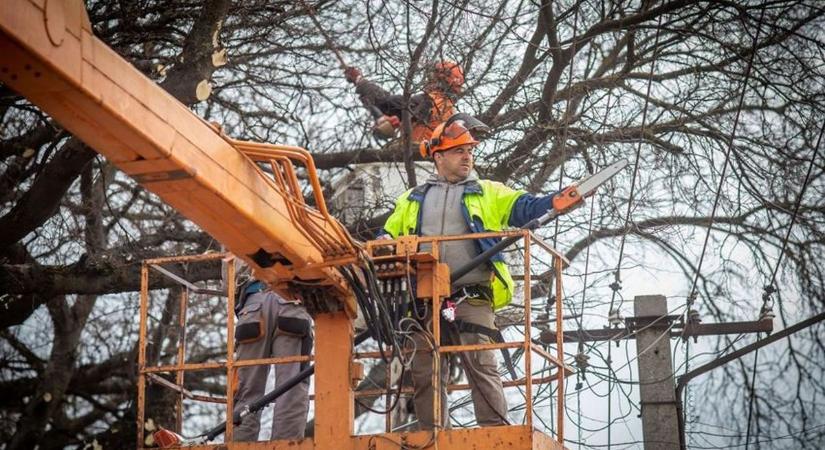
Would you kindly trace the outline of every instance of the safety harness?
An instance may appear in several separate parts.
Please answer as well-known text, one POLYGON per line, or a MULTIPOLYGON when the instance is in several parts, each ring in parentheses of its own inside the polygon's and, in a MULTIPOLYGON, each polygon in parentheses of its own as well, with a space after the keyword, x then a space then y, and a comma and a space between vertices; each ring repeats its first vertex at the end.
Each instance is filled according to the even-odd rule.
MULTIPOLYGON (((449 345, 461 345, 460 333, 469 333, 485 335, 493 342, 498 343, 504 343, 504 338, 500 330, 494 328, 490 328, 477 324, 454 318, 454 310, 457 305, 463 301, 470 299, 481 299, 491 301, 492 297, 492 291, 488 286, 475 285, 465 286, 454 292, 446 301, 442 303, 441 326, 443 330, 446 330, 445 336, 449 345), (454 309, 452 313, 447 312, 450 308, 454 309)), ((509 350, 505 348, 500 349, 504 361, 512 380, 516 380, 517 376, 515 370, 509 350)))

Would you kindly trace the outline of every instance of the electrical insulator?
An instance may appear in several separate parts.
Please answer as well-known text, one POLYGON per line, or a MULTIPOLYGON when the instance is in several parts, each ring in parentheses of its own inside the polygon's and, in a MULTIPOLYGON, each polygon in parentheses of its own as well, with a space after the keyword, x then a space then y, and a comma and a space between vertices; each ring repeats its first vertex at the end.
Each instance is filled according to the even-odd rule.
POLYGON ((577 369, 584 370, 589 366, 589 356, 582 352, 578 352, 574 358, 577 369))
POLYGON ((617 327, 623 324, 624 320, 618 308, 610 311, 608 319, 609 323, 612 327, 617 327))
POLYGON ((763 320, 768 319, 772 320, 775 318, 775 314, 770 306, 766 304, 762 308, 760 312, 760 315, 759 320, 763 320))
POLYGON ((690 309, 688 312, 688 322, 691 323, 697 324, 701 322, 701 317, 699 312, 695 309, 690 309))
POLYGON ((698 295, 696 291, 692 291, 689 295, 687 299, 688 305, 689 306, 693 305, 698 295))

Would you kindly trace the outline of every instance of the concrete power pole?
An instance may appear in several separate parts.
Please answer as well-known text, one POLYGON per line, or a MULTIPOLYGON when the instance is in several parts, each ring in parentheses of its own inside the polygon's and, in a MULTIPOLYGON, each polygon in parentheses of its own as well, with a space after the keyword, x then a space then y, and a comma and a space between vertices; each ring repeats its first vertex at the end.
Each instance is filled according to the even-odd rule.
MULTIPOLYGON (((684 323, 678 315, 668 315, 666 297, 659 295, 634 297, 634 317, 624 318, 625 326, 586 330, 564 331, 564 342, 583 342, 616 341, 624 339, 636 339, 640 388, 641 415, 645 450, 680 450, 680 437, 678 400, 675 388, 670 338, 696 338, 700 336, 752 333, 771 333, 773 329, 772 316, 764 316, 755 321, 715 323, 702 324, 698 320, 684 323)), ((541 342, 555 344, 555 332, 548 329, 541 332, 541 342)))
POLYGON ((668 315, 666 297, 655 294, 655 296, 637 296, 634 301, 635 323, 637 328, 636 339, 639 372, 641 415, 643 426, 644 450, 679 450, 680 446, 677 403, 674 390, 673 367, 670 343, 668 315))

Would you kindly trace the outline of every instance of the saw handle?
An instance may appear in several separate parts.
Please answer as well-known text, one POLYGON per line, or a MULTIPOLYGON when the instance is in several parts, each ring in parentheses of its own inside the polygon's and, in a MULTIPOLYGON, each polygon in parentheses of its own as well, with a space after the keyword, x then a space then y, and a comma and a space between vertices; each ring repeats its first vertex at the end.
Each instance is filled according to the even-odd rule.
POLYGON ((580 195, 577 185, 574 184, 567 187, 562 191, 554 196, 552 200, 553 209, 560 213, 565 212, 579 205, 583 200, 583 196, 580 195))

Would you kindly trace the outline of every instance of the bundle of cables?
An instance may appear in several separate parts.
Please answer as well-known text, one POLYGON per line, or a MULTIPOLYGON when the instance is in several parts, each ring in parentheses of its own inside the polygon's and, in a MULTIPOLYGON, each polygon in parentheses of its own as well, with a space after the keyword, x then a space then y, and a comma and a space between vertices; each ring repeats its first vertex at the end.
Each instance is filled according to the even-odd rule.
MULTIPOLYGON (((407 322, 409 310, 414 300, 413 288, 408 271, 405 277, 392 277, 379 280, 376 268, 371 258, 363 258, 362 267, 348 266, 341 267, 339 271, 351 286, 369 334, 375 339, 381 359, 390 366, 396 360, 401 362, 401 369, 398 380, 402 380, 414 353, 401 351, 415 344, 410 338, 410 333, 402 328, 402 323, 407 322)), ((401 387, 385 411, 376 410, 358 401, 362 407, 374 413, 385 414, 394 409, 401 395, 401 387)), ((388 389, 394 381, 388 380, 388 389)))

